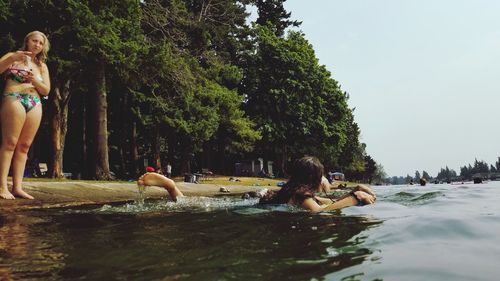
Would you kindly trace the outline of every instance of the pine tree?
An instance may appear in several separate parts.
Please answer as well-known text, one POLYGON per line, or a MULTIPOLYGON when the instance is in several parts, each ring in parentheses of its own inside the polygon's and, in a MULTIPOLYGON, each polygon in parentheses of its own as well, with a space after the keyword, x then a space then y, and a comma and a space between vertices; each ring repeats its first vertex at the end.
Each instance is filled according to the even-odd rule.
POLYGON ((291 12, 287 12, 284 8, 284 3, 287 0, 256 0, 255 4, 257 8, 258 12, 258 17, 256 23, 263 26, 269 26, 277 36, 282 37, 284 34, 287 27, 293 26, 297 27, 302 23, 295 20, 290 20, 291 12))

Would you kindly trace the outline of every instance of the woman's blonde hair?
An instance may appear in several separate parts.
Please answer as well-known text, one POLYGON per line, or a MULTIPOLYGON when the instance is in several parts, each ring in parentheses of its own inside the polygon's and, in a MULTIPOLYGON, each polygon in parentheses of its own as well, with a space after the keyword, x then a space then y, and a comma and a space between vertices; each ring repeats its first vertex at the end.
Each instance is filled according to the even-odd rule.
POLYGON ((21 50, 26 51, 27 51, 27 43, 30 37, 34 36, 35 35, 41 35, 44 40, 43 48, 41 52, 36 56, 36 62, 39 66, 40 65, 46 61, 50 47, 50 44, 48 39, 46 35, 43 33, 39 31, 32 31, 25 36, 23 44, 21 50))

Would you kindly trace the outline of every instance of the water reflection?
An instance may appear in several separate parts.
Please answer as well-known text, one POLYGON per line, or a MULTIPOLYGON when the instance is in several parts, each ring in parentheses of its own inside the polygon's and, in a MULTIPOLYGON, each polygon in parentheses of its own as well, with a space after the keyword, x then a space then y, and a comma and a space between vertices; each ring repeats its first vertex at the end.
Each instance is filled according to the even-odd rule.
POLYGON ((60 276, 71 279, 83 278, 91 280, 129 279, 139 278, 144 280, 163 279, 217 280, 226 279, 247 279, 251 278, 280 280, 295 276, 299 279, 319 278, 333 272, 361 263, 372 255, 374 249, 366 247, 364 231, 382 222, 361 216, 344 216, 339 213, 312 214, 305 212, 290 212, 281 208, 264 212, 253 212, 241 214, 242 207, 233 209, 219 209, 208 212, 167 212, 113 213, 66 212, 57 218, 66 245, 72 245, 65 250, 65 266, 60 272, 60 276))
MULTIPOLYGON (((12 214, 7 212, 0 216, 0 279, 3 280, 35 279, 48 277, 57 275, 57 271, 64 266, 64 254, 55 250, 53 246, 44 239, 48 233, 41 233, 32 227, 37 224, 45 224, 46 222, 39 218, 21 214, 12 214)), ((56 237, 57 239, 57 233, 53 233, 56 237)))
MULTIPOLYGON (((312 277, 321 279, 328 274, 334 272, 363 263, 366 259, 370 258, 376 249, 369 248, 364 244, 366 237, 363 232, 381 223, 381 221, 356 216, 350 217, 332 215, 328 216, 311 216, 305 220, 298 220, 290 217, 291 223, 287 229, 274 229, 273 232, 282 232, 282 239, 278 240, 279 246, 274 253, 279 258, 274 261, 280 264, 281 268, 280 272, 268 272, 275 278, 285 278, 291 274, 299 279, 308 279, 312 277)), ((287 223, 283 223, 286 227, 287 223)))
POLYGON ((378 204, 359 208, 353 207, 344 209, 340 212, 314 214, 281 206, 270 208, 259 208, 253 203, 229 198, 195 199, 177 204, 166 202, 146 202, 140 208, 135 204, 64 210, 41 210, 20 214, 3 213, 0 217, 0 279, 7 280, 189 280, 382 280, 496 280, 499 272, 496 266, 500 253, 498 234, 500 230, 500 206, 497 201, 500 196, 500 182, 466 187, 446 185, 419 187, 380 187, 378 204))
POLYGON ((241 279, 288 279, 292 276, 297 279, 323 278, 331 273, 360 264, 369 259, 375 259, 376 249, 366 245, 367 230, 379 225, 381 221, 361 215, 346 216, 338 212, 314 214, 284 206, 277 206, 269 208, 256 208, 255 203, 233 198, 197 198, 182 202, 150 202, 74 210, 39 210, 29 214, 0 216, 0 280, 28 279, 39 280, 58 279, 115 280, 123 279, 162 280, 179 279, 202 280, 241 279))

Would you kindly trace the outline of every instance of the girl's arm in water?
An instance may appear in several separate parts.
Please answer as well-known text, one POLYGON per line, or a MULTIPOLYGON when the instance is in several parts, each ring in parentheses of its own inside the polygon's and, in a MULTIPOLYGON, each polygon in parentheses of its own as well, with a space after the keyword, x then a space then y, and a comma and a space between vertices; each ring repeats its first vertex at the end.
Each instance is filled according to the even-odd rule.
POLYGON ((336 202, 338 200, 336 200, 332 198, 327 198, 323 197, 315 196, 315 201, 319 202, 322 205, 326 205, 331 204, 336 202))
POLYGON ((357 186, 352 189, 355 191, 362 191, 376 198, 376 196, 372 189, 368 186, 363 184, 358 184, 357 186))
POLYGON ((356 192, 349 193, 345 196, 340 198, 335 201, 329 198, 316 197, 315 200, 312 198, 307 198, 301 205, 302 208, 315 212, 328 211, 335 210, 347 207, 360 205, 371 204, 375 203, 376 197, 363 191, 354 191, 356 192), (330 204, 326 206, 321 206, 315 201, 318 200, 322 204, 330 204))
POLYGON ((160 174, 152 172, 149 172, 144 174, 138 179, 137 184, 147 186, 158 186, 163 188, 167 190, 169 194, 173 201, 177 201, 177 197, 184 197, 183 193, 179 190, 174 181, 160 174))

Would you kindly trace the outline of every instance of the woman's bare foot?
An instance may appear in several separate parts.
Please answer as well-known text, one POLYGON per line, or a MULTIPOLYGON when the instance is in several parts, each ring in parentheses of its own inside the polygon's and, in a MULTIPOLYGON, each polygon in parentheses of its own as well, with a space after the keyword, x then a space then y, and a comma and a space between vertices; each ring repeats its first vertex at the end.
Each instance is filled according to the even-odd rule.
POLYGON ((149 186, 158 186, 163 188, 166 189, 173 200, 176 201, 176 198, 179 197, 183 196, 183 194, 176 186, 174 181, 160 174, 152 172, 148 172, 139 177, 140 178, 136 181, 138 185, 149 186))
POLYGON ((166 181, 167 183, 169 179, 164 176, 157 173, 152 172, 148 172, 139 177, 138 182, 137 180, 138 185, 150 186, 154 186, 165 187, 166 181))
POLYGON ((20 188, 13 188, 12 193, 12 195, 22 198, 27 199, 33 200, 34 198, 34 197, 30 195, 20 188))
POLYGON ((9 192, 8 188, 0 191, 0 198, 10 200, 14 200, 15 198, 13 194, 9 192))

